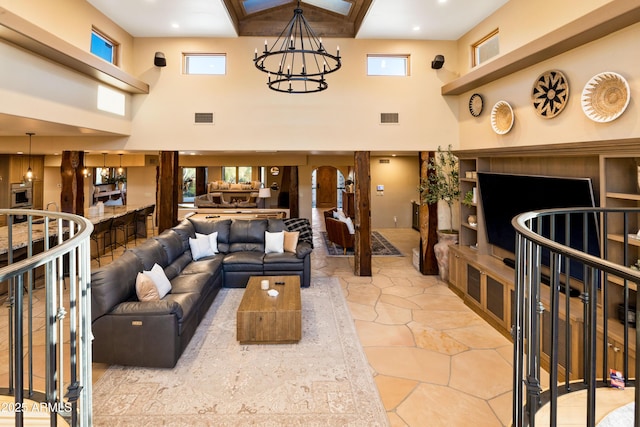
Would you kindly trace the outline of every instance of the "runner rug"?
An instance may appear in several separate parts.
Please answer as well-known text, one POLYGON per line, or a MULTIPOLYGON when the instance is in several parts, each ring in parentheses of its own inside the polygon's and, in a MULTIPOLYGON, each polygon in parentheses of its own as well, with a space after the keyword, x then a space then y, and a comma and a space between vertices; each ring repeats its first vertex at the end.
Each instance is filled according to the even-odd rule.
POLYGON ((312 279, 312 286, 301 290, 303 331, 301 341, 296 344, 272 345, 240 345, 236 340, 236 311, 242 297, 244 289, 222 289, 174 369, 160 369, 111 366, 96 383, 93 390, 93 417, 95 426, 311 426, 388 426, 388 420, 361 346, 338 279, 334 278, 312 279))
MULTIPOLYGON (((377 231, 373 231, 371 238, 372 256, 404 256, 399 250, 377 231)), ((324 241, 328 256, 353 256, 354 252, 353 248, 347 248, 347 251, 345 255, 342 246, 336 244, 329 240, 326 232, 322 230, 323 241, 324 241)))

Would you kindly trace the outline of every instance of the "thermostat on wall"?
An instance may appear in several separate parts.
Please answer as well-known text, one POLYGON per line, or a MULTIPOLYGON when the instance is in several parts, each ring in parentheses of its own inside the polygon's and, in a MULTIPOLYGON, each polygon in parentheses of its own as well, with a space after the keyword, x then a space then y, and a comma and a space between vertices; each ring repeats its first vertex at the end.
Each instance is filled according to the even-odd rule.
POLYGON ((384 185, 377 185, 377 191, 384 191, 384 185))

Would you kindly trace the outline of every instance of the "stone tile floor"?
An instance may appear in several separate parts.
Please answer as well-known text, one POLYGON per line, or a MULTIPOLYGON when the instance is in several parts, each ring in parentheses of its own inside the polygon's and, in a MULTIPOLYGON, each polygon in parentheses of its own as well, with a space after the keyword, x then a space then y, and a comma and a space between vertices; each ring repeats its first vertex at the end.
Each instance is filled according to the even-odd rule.
MULTIPOLYGON (((360 338, 392 426, 505 426, 511 424, 512 355, 513 347, 510 341, 498 332, 463 303, 438 276, 423 276, 412 266, 412 249, 419 245, 419 233, 412 229, 376 229, 404 253, 405 257, 374 257, 372 261, 372 277, 358 277, 354 275, 353 257, 328 257, 318 233, 314 233, 315 247, 312 257, 312 277, 335 276, 340 278, 360 338)), ((323 230, 322 212, 314 209, 313 220, 314 231, 323 230)))

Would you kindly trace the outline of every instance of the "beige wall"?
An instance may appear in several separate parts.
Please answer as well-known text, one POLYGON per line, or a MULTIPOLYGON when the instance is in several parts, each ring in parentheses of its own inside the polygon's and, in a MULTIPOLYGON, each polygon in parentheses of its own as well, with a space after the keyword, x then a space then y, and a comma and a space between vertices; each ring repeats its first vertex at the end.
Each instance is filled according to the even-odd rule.
POLYGON ((85 51, 90 51, 91 31, 93 27, 106 34, 120 45, 119 49, 118 64, 123 70, 130 72, 133 58, 133 37, 101 13, 85 0, 0 0, 0 8, 4 8, 38 26, 59 38, 85 51))
POLYGON ((413 157, 371 157, 371 219, 373 228, 391 228, 395 227, 410 228, 412 224, 412 201, 419 199, 419 193, 417 189, 419 182, 419 160, 417 156, 413 157), (378 192, 376 186, 384 184, 384 192, 378 192), (380 160, 388 160, 390 163, 381 163, 380 160))
POLYGON ((150 95, 135 95, 133 105, 133 130, 126 148, 132 150, 147 149, 151 145, 158 149, 227 150, 331 151, 358 150, 418 150, 439 143, 457 145, 457 100, 440 96, 441 85, 451 79, 456 66, 454 42, 397 41, 333 39, 324 43, 330 46, 339 43, 344 62, 342 69, 327 76, 329 89, 321 93, 302 95, 291 95, 273 92, 266 87, 266 75, 255 68, 252 61, 254 48, 263 44, 263 38, 243 38, 234 39, 135 39, 136 74, 151 85, 150 95), (210 52, 227 54, 227 74, 223 76, 186 76, 181 73, 182 52, 210 52), (366 76, 366 53, 411 54, 411 76, 404 78, 366 76), (193 125, 194 112, 214 112, 215 125, 193 125), (379 125, 380 113, 399 112, 400 125, 379 125), (154 67, 151 60, 155 51, 164 51, 168 65, 163 68, 154 67), (429 63, 437 53, 449 58, 441 70, 432 70, 429 63))
POLYGON ((640 95, 640 56, 633 54, 637 42, 640 38, 640 23, 632 26, 506 77, 459 96, 460 100, 459 115, 460 147, 464 149, 526 146, 573 142, 623 139, 640 137, 639 106, 634 100, 640 95), (631 101, 623 115, 610 123, 595 123, 583 113, 581 105, 581 93, 586 83, 595 75, 607 71, 613 71, 625 76, 631 89, 631 101), (564 73, 569 83, 569 99, 565 108, 559 115, 551 119, 543 119, 536 114, 531 101, 531 92, 534 81, 542 72, 557 68, 564 73), (490 122, 491 108, 500 100, 507 100, 514 110, 515 123, 511 131, 505 135, 498 135, 492 129, 490 122), (472 117, 467 108, 467 101, 473 92, 481 93, 484 98, 485 109, 479 118, 472 117))
POLYGON ((460 75, 466 74, 471 68, 471 46, 479 40, 499 28, 500 50, 501 56, 536 39, 612 1, 613 0, 571 0, 567 1, 547 0, 511 0, 468 32, 458 40, 458 51, 459 71, 460 75))

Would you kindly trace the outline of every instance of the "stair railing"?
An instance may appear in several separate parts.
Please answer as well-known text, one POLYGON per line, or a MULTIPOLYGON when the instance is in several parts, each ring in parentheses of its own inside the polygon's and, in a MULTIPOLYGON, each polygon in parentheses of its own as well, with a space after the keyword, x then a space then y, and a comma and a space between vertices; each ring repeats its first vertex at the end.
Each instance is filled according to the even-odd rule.
MULTIPOLYGON (((530 212, 518 216, 511 221, 516 231, 515 305, 512 334, 514 339, 513 426, 536 426, 536 412, 545 404, 550 404, 549 418, 541 423, 554 426, 558 421, 558 399, 561 395, 586 389, 587 401, 585 418, 587 427, 595 426, 597 391, 612 385, 608 369, 607 341, 610 306, 609 297, 614 288, 622 289, 625 314, 635 304, 636 319, 640 305, 640 292, 635 292, 635 300, 630 299, 630 290, 637 290, 640 283, 640 271, 627 267, 633 263, 629 249, 629 233, 631 225, 638 226, 639 208, 579 208, 575 209, 555 209, 530 212), (581 332, 570 329, 569 322, 571 315, 570 286, 575 283, 582 283, 580 298, 583 305, 583 313, 584 325, 581 332), (615 224, 616 229, 621 229, 624 265, 610 261, 609 224, 615 224), (545 276, 550 284, 548 299, 548 340, 543 339, 541 328, 544 310, 541 298, 541 285, 545 276), (541 385, 541 353, 545 345, 549 352, 549 389, 543 393, 541 385), (582 355, 576 354, 571 344, 571 333, 582 333, 582 355), (574 359, 583 356, 582 372, 570 372, 574 359), (603 338, 603 346, 597 347, 599 328, 603 338), (560 315, 561 311, 566 321, 562 330, 560 315), (564 379, 559 376, 564 367, 564 379), (564 343, 559 339, 564 334, 564 343), (561 345, 565 354, 560 354, 561 345)), ((630 327, 629 317, 625 315, 623 323, 624 359, 622 370, 626 386, 635 386, 635 379, 629 379, 629 341, 640 342, 640 330, 630 327)), ((635 427, 640 426, 640 388, 635 387, 635 427)), ((640 372, 640 358, 635 358, 635 372, 640 372)))
POLYGON ((73 214, 27 209, 0 209, 0 218, 5 218, 7 227, 0 227, 0 283, 6 284, 8 361, 6 369, 8 373, 7 383, 3 385, 0 394, 14 397, 15 426, 23 426, 28 412, 48 412, 50 426, 56 426, 61 418, 71 426, 91 426, 92 395, 90 261, 90 236, 94 226, 87 219, 73 214), (44 342, 36 334, 38 315, 34 310, 34 291, 41 280, 44 284, 45 299, 44 342), (45 345, 44 366, 39 366, 34 355, 35 344, 45 345), (35 372, 45 372, 44 390, 36 390, 34 376, 35 372))

